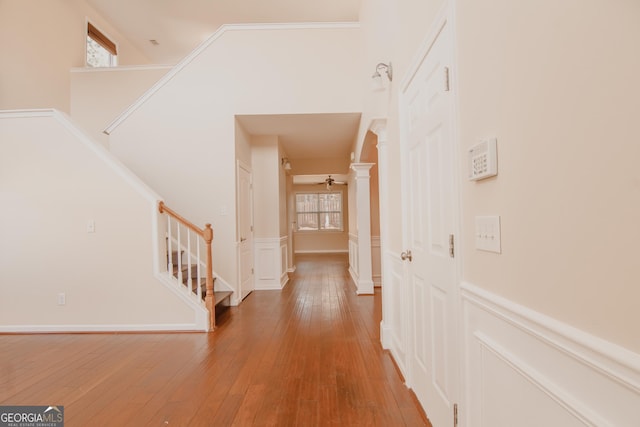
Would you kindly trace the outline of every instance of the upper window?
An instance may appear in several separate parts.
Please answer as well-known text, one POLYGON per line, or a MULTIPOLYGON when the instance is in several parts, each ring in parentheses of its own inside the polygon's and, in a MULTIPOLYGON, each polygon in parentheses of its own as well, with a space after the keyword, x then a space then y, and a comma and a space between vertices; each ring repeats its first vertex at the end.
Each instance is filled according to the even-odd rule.
POLYGON ((86 59, 87 65, 91 67, 112 67, 117 65, 117 49, 115 43, 113 42, 95 27, 90 23, 88 23, 87 30, 86 59))
POLYGON ((343 231, 342 217, 343 219, 342 206, 342 192, 329 192, 327 193, 296 193, 296 199, 297 231, 322 231, 326 230, 339 231, 343 231))

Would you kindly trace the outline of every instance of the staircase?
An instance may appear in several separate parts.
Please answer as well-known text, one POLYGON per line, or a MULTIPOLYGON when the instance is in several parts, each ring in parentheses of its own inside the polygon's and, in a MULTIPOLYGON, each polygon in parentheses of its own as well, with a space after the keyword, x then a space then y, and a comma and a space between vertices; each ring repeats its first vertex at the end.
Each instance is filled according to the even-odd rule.
POLYGON ((198 227, 181 216, 160 201, 158 207, 159 212, 163 214, 162 219, 166 222, 165 235, 167 268, 166 272, 174 278, 177 286, 181 286, 188 294, 192 298, 206 307, 209 313, 209 330, 214 330, 216 326, 216 314, 230 305, 230 298, 233 292, 229 290, 215 290, 216 279, 213 274, 212 261, 212 249, 213 231, 210 224, 206 224, 204 229, 198 227), (201 249, 204 245, 206 256, 204 260, 201 259, 201 249))
MULTIPOLYGON (((200 272, 197 264, 189 264, 184 262, 184 250, 179 251, 173 249, 171 259, 168 259, 168 264, 172 266, 172 274, 174 278, 183 284, 186 288, 190 287, 193 294, 198 296, 198 283, 200 287, 200 293, 202 301, 206 301, 206 277, 203 277, 201 273, 204 269, 201 265, 200 272)), ((214 292, 213 292, 215 312, 216 315, 225 308, 230 306, 230 298, 233 293, 232 291, 219 291, 215 290, 216 277, 213 277, 214 292)))

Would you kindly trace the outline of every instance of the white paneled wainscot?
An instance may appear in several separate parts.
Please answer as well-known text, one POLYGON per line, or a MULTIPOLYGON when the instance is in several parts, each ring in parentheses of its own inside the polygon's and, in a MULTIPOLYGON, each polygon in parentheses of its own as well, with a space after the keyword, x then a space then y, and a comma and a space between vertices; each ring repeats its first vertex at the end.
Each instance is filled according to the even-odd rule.
MULTIPOLYGON (((472 427, 595 426, 640 426, 640 361, 638 355, 565 324, 490 293, 469 283, 461 283, 461 294, 464 355, 465 401, 461 408, 462 425, 472 427)), ((392 349, 394 340, 390 338, 392 349)))
POLYGON ((407 344, 407 323, 406 310, 402 309, 408 305, 407 299, 408 291, 405 278, 405 267, 399 255, 388 252, 385 256, 385 261, 386 265, 383 291, 383 319, 381 323, 381 340, 383 348, 388 349, 393 356, 396 363, 405 377, 407 374, 406 362, 407 344))
POLYGON ((279 238, 258 238, 254 239, 255 259, 255 290, 267 290, 282 289, 288 281, 287 248, 287 236, 279 238))

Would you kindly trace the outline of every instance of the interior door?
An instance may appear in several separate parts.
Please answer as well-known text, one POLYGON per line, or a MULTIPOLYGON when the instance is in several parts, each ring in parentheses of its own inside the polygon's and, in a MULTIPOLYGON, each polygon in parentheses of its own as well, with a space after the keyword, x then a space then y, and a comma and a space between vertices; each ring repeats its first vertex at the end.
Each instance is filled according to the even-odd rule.
POLYGON ((253 249, 252 192, 252 179, 251 172, 245 167, 238 165, 238 196, 239 200, 238 204, 239 222, 238 230, 239 246, 240 297, 244 300, 254 289, 253 249))
POLYGON ((414 391, 434 426, 453 426, 453 409, 457 380, 455 309, 457 290, 455 262, 450 253, 450 238, 453 234, 456 221, 454 173, 454 156, 452 132, 452 109, 453 101, 448 82, 449 62, 451 46, 446 24, 435 40, 402 96, 404 134, 403 153, 408 201, 405 216, 407 249, 411 251, 411 262, 407 259, 411 307, 409 317, 410 331, 408 384, 414 391))

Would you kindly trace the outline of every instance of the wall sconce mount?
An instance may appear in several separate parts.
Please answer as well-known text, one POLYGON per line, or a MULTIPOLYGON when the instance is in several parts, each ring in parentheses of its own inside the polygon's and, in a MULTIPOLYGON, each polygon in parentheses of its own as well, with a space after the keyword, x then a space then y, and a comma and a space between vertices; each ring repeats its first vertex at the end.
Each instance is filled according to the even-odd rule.
POLYGON ((385 74, 389 82, 393 81, 392 80, 393 74, 392 65, 390 61, 388 64, 382 63, 378 63, 376 66, 374 74, 372 75, 372 79, 376 80, 377 79, 382 79, 382 75, 381 73, 385 74))
POLYGON ((282 157, 281 160, 281 164, 284 169, 284 170, 289 171, 292 169, 291 163, 287 157, 282 157))

